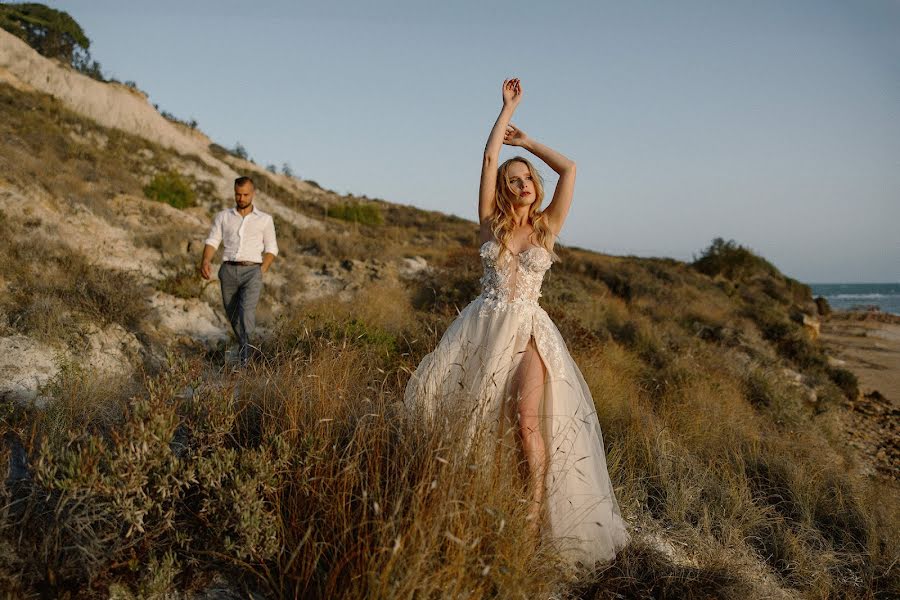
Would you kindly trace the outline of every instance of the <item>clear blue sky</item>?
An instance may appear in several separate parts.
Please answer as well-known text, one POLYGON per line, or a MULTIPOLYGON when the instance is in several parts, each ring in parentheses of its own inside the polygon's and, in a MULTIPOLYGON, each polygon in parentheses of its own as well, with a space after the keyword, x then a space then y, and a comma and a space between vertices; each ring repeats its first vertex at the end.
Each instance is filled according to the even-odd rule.
MULTIPOLYGON (((520 76, 526 95, 513 122, 529 134, 577 160, 579 169, 574 205, 560 241, 608 253, 690 259, 718 235, 753 248, 791 276, 807 282, 898 282, 900 271, 900 1, 862 1, 630 2, 465 0, 460 2, 396 1, 288 2, 75 0, 49 3, 77 18, 93 42, 91 49, 108 76, 135 81, 160 107, 182 118, 195 118, 214 141, 230 147, 239 140, 259 164, 289 162, 297 174, 331 189, 439 210, 474 220, 481 150, 500 106, 500 85, 505 76, 520 76)), ((552 186, 555 178, 547 167, 541 169, 552 186)))

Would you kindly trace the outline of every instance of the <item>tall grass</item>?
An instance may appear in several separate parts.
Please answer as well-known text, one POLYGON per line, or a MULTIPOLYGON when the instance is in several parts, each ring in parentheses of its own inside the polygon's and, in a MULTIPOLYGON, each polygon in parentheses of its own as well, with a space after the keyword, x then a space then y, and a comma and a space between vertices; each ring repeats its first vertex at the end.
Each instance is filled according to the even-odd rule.
MULTIPOLYGON (((577 347, 576 357, 594 394, 616 492, 626 517, 637 528, 634 542, 611 563, 572 581, 549 543, 528 536, 525 487, 513 454, 486 461, 476 448, 462 447, 454 420, 420 421, 400 403, 408 372, 434 344, 451 314, 420 322, 409 291, 384 283, 364 306, 325 300, 280 321, 263 346, 265 357, 241 374, 220 373, 201 357, 173 359, 161 373, 105 401, 107 410, 96 412, 83 379, 62 377, 54 393, 67 409, 54 415, 18 409, 3 419, 33 463, 30 475, 3 485, 0 546, 14 552, 18 560, 0 568, 0 575, 20 589, 58 594, 74 589, 118 590, 137 595, 152 589, 190 589, 206 580, 202 573, 225 572, 238 587, 276 597, 407 598, 533 598, 557 593, 571 597, 747 598, 760 585, 747 570, 748 561, 762 560, 781 585, 813 598, 878 598, 896 590, 897 505, 877 500, 887 489, 850 480, 838 454, 804 421, 785 439, 765 414, 746 401, 745 383, 723 354, 695 349, 695 356, 666 356, 665 365, 651 366, 633 338, 577 347), (663 535, 684 550, 677 561, 664 554, 642 532, 663 535), (648 368, 687 374, 660 388, 646 386, 648 368)), ((759 392, 774 398, 780 388, 759 392)), ((627 315, 612 304, 609 314, 627 315)))

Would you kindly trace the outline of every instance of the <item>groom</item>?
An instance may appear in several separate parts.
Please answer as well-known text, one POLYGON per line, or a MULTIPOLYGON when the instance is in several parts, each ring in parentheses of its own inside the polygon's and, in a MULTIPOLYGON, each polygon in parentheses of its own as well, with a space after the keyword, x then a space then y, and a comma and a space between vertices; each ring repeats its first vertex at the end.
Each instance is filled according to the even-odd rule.
POLYGON ((246 367, 249 358, 250 340, 255 328, 255 311, 262 288, 263 277, 278 253, 273 218, 252 205, 256 187, 250 177, 242 176, 234 180, 235 207, 223 210, 216 215, 205 243, 200 268, 201 276, 208 281, 211 277, 211 261, 220 243, 224 242, 223 262, 218 272, 225 311, 239 343, 239 358, 241 367, 246 367))

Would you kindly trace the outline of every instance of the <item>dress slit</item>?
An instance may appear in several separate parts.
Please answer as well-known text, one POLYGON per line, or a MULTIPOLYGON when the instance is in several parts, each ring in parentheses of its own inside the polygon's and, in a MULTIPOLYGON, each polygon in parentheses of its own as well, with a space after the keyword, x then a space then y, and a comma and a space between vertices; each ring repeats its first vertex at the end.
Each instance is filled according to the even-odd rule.
POLYGON ((411 410, 429 417, 445 406, 462 420, 464 438, 461 451, 467 452, 473 441, 486 434, 484 449, 506 468, 515 466, 510 461, 521 461, 520 426, 516 393, 522 362, 532 343, 544 370, 542 391, 536 410, 545 453, 543 502, 546 522, 542 529, 569 564, 581 563, 587 565, 611 559, 631 538, 620 512, 607 469, 605 449, 591 392, 556 326, 538 303, 543 276, 552 264, 552 255, 541 247, 528 248, 516 256, 492 240, 482 245, 479 252, 483 262, 482 293, 459 313, 448 327, 434 351, 424 357, 408 382, 403 401, 411 410))

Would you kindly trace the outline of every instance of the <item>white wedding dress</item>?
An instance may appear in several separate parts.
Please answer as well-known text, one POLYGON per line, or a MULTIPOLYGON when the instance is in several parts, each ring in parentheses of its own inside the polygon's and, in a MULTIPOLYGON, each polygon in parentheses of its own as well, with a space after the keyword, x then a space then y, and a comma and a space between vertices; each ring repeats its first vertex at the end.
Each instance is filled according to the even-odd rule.
POLYGON ((486 423, 489 431, 510 415, 510 383, 531 337, 546 368, 541 420, 547 455, 545 508, 549 532, 565 559, 591 566, 597 561, 609 561, 630 540, 608 474, 602 434, 590 391, 554 323, 538 303, 543 277, 553 262, 548 250, 535 246, 516 254, 501 251, 497 241, 488 241, 479 248, 484 269, 481 294, 462 310, 443 335, 435 350, 423 358, 407 385, 404 404, 411 410, 431 415, 448 408, 465 420, 464 435, 475 436, 486 423))

